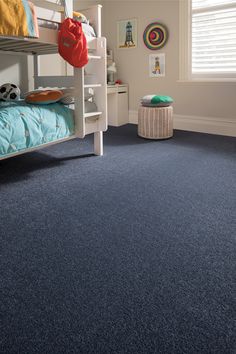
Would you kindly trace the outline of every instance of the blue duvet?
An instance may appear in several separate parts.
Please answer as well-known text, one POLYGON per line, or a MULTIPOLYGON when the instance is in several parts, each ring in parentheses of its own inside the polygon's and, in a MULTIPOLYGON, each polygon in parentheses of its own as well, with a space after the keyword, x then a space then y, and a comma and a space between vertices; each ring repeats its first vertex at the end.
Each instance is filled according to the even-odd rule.
POLYGON ((36 105, 28 104, 23 101, 13 102, 6 102, 0 101, 0 158, 12 153, 15 153, 25 149, 34 147, 68 137, 74 134, 74 120, 72 111, 67 107, 60 103, 56 103, 47 105, 36 105))

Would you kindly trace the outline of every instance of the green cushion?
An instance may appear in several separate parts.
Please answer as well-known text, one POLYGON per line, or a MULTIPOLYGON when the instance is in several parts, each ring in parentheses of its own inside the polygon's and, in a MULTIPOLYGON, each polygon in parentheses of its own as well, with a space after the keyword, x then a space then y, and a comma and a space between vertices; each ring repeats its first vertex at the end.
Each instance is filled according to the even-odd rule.
POLYGON ((173 103, 173 99, 169 96, 163 95, 145 95, 141 100, 141 104, 144 106, 153 107, 164 106, 168 106, 172 104, 173 103))

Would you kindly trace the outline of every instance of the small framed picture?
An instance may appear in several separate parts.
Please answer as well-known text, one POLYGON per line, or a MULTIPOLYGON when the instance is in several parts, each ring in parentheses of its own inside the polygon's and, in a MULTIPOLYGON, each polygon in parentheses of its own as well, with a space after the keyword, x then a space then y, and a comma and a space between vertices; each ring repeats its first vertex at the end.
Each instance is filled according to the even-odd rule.
POLYGON ((122 20, 117 22, 117 45, 119 49, 123 49, 136 48, 137 46, 137 19, 128 19, 126 20, 122 20))
POLYGON ((158 53, 154 54, 150 54, 149 57, 149 77, 164 77, 165 75, 165 54, 163 53, 158 53))

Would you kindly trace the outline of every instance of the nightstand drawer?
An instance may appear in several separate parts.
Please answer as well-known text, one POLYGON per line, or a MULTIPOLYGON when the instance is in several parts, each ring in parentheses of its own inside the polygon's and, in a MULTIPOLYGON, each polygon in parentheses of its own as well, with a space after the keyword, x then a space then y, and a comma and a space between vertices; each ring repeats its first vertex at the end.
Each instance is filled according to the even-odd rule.
POLYGON ((127 86, 125 86, 121 87, 123 86, 120 87, 119 85, 118 89, 118 93, 124 93, 128 92, 128 90, 127 86))
POLYGON ((117 85, 113 87, 111 86, 107 86, 108 100, 108 124, 111 126, 118 126, 129 123, 128 101, 128 85, 117 85))
POLYGON ((107 87, 107 94, 110 94, 117 93, 117 87, 107 87))

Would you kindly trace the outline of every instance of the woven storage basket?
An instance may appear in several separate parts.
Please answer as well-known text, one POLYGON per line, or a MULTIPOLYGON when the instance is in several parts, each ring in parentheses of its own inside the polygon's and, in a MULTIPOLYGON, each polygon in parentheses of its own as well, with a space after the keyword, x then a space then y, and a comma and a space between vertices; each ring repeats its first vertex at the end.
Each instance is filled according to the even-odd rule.
POLYGON ((138 135, 145 138, 152 139, 165 139, 169 138, 173 136, 173 106, 163 107, 148 107, 140 106, 138 112, 138 135))

